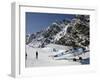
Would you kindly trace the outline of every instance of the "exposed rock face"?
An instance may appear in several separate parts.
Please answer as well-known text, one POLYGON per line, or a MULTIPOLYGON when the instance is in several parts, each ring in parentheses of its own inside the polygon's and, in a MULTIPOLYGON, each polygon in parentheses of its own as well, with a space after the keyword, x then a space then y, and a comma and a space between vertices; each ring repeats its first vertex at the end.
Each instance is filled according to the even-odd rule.
POLYGON ((77 46, 82 47, 89 46, 89 36, 90 38, 89 33, 89 21, 90 23, 89 16, 87 15, 80 15, 76 16, 76 18, 72 20, 68 28, 67 29, 66 35, 64 36, 58 41, 56 42, 59 44, 71 46, 74 46, 72 47, 77 46))

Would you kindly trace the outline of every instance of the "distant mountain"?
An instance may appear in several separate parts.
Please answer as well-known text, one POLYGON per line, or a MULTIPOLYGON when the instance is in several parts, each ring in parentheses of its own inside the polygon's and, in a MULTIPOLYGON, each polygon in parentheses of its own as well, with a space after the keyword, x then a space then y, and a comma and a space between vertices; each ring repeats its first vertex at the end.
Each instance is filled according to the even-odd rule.
POLYGON ((89 25, 90 19, 88 15, 76 15, 76 17, 70 21, 65 19, 66 20, 60 21, 56 21, 54 22, 44 30, 42 30, 38 32, 34 33, 30 35, 26 35, 26 44, 31 46, 34 47, 43 47, 48 44, 52 43, 57 44, 68 46, 76 47, 76 46, 80 47, 84 47, 89 46, 89 25))

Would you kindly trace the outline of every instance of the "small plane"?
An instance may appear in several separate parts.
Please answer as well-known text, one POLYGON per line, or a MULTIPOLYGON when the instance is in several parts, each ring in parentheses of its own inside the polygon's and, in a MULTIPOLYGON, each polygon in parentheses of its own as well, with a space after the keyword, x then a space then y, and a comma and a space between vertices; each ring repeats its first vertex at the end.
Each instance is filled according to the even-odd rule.
POLYGON ((82 60, 85 55, 86 58, 85 53, 90 51, 82 48, 73 48, 66 51, 67 50, 61 50, 57 52, 53 55, 51 55, 52 58, 56 60, 74 60, 72 61, 82 60), (84 56, 80 56, 83 54, 84 54, 84 56))

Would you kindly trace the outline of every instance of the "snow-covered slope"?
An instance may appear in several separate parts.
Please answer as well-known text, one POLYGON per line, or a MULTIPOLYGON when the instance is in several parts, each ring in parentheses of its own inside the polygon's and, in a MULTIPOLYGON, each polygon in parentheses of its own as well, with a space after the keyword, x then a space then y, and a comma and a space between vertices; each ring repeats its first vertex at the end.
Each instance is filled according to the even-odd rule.
POLYGON ((65 36, 66 32, 67 34, 67 29, 69 26, 69 24, 67 25, 58 33, 54 36, 54 40, 58 40, 57 41, 62 37, 65 36))
POLYGON ((67 60, 56 60, 52 57, 49 56, 59 53, 59 51, 60 53, 62 49, 61 49, 57 52, 53 51, 53 48, 51 48, 55 46, 55 48, 59 49, 59 47, 62 47, 64 51, 65 49, 65 48, 61 46, 53 44, 49 45, 47 47, 43 48, 34 48, 28 45, 26 45, 27 61, 26 59, 26 67, 30 67, 41 66, 55 66, 59 65, 57 66, 66 65, 75 65, 73 64, 77 65, 81 64, 79 62, 75 62, 67 60), (38 51, 38 59, 36 59, 36 51, 38 51))

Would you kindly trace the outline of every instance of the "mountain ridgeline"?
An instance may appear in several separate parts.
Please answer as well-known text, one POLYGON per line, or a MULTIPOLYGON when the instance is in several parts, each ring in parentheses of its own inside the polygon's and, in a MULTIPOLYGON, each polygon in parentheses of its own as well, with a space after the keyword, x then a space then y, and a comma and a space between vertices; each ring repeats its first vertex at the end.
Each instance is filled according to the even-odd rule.
POLYGON ((90 20, 89 15, 76 15, 76 17, 71 20, 63 19, 65 20, 60 21, 56 21, 54 22, 45 29, 35 33, 29 35, 28 33, 26 36, 26 45, 29 45, 33 47, 38 47, 42 48, 46 46, 44 45, 50 44, 50 43, 62 45, 66 46, 77 47, 88 47, 90 43, 90 30, 89 32, 90 20))

